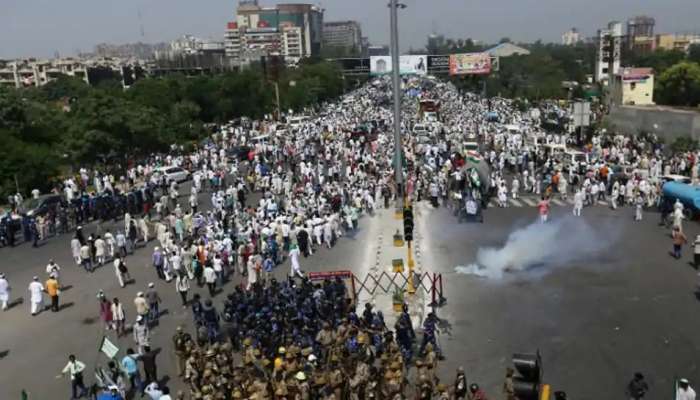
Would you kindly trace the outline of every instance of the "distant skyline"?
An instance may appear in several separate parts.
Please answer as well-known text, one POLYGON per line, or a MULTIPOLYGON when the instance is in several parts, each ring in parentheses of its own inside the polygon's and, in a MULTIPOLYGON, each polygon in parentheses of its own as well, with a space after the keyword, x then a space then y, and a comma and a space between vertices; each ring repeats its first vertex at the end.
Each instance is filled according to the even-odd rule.
MULTIPOLYGON (((118 2, 105 0, 3 0, 3 11, 0 15, 0 58, 52 57, 56 51, 62 56, 75 55, 79 52, 91 52, 97 43, 121 44, 140 41, 150 43, 173 40, 185 34, 208 38, 222 39, 226 22, 233 19, 238 0, 122 0, 118 2), (145 32, 141 36, 141 21, 145 32)), ((630 17, 643 14, 656 18, 656 33, 700 32, 700 0, 590 0, 584 1, 562 0, 402 0, 409 8, 400 11, 400 42, 402 50, 423 48, 427 37, 433 31, 451 38, 470 38, 492 43, 506 36, 517 42, 530 42, 540 39, 546 42, 560 42, 562 33, 575 26, 586 38, 595 35, 596 31, 612 20, 626 21, 630 17)), ((388 44, 388 11, 385 0, 326 0, 321 2, 311 2, 324 8, 326 21, 352 19, 360 22, 365 36, 374 44, 388 44)), ((261 0, 261 5, 275 5, 276 1, 261 0)))

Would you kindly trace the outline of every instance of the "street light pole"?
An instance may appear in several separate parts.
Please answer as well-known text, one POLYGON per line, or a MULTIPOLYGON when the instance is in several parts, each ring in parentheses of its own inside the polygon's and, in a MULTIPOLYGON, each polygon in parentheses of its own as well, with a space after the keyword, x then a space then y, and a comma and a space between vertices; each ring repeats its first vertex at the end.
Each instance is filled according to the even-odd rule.
POLYGON ((392 69, 393 92, 394 108, 394 142, 395 146, 394 157, 395 179, 396 187, 397 191, 396 196, 396 202, 397 212, 403 208, 404 194, 405 189, 403 180, 401 126, 401 96, 400 63, 398 36, 398 17, 397 12, 399 7, 405 8, 405 5, 398 3, 398 0, 391 0, 389 5, 390 11, 391 43, 392 69))

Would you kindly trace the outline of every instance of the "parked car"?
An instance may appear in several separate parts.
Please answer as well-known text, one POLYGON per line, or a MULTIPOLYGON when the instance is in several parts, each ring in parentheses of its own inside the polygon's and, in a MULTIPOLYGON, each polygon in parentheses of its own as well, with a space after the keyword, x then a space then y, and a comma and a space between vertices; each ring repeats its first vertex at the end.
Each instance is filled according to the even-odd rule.
POLYGON ((171 182, 173 181, 178 183, 186 181, 190 178, 190 173, 186 170, 180 167, 174 166, 168 167, 161 167, 156 169, 156 173, 159 177, 164 175, 167 182, 171 182))
POLYGON ((60 205, 66 206, 66 202, 61 195, 53 194, 48 194, 46 195, 42 195, 37 198, 31 198, 26 200, 22 205, 21 209, 26 216, 35 217, 44 215, 53 209, 55 210, 60 205))

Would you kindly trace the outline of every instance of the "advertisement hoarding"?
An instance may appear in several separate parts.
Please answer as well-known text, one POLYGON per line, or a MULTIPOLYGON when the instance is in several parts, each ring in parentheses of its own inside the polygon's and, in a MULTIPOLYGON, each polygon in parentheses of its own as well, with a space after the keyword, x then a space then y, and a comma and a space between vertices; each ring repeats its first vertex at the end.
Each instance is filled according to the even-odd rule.
MULTIPOLYGON (((406 55, 404 56, 400 56, 400 65, 399 70, 401 75, 426 75, 428 67, 427 59, 427 55, 406 55)), ((374 56, 370 58, 370 75, 380 75, 392 73, 393 69, 391 56, 374 56)))
POLYGON ((428 57, 428 69, 429 73, 433 73, 446 72, 449 70, 450 60, 450 55, 432 55, 428 57))
POLYGON ((450 75, 486 74, 491 73, 491 59, 489 53, 466 53, 462 54, 456 54, 450 55, 450 67, 449 71, 450 75))
POLYGON ((330 60, 336 62, 345 73, 362 73, 366 74, 369 73, 370 67, 369 58, 342 58, 338 59, 330 60))

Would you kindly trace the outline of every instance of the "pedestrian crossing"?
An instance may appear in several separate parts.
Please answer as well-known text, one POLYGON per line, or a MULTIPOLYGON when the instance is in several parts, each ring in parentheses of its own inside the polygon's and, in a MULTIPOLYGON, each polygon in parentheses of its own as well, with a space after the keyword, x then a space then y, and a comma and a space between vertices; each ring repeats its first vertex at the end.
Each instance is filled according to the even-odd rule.
MULTIPOLYGON (((531 195, 527 195, 516 199, 509 197, 507 200, 507 207, 525 208, 530 207, 537 207, 542 197, 531 195)), ((570 196, 565 199, 558 197, 550 198, 550 206, 565 207, 573 207, 574 203, 573 196, 570 196)), ((610 207, 611 205, 609 201, 605 200, 597 200, 595 206, 610 207)), ((498 199, 494 198, 489 201, 488 206, 490 208, 499 208, 498 199)))

